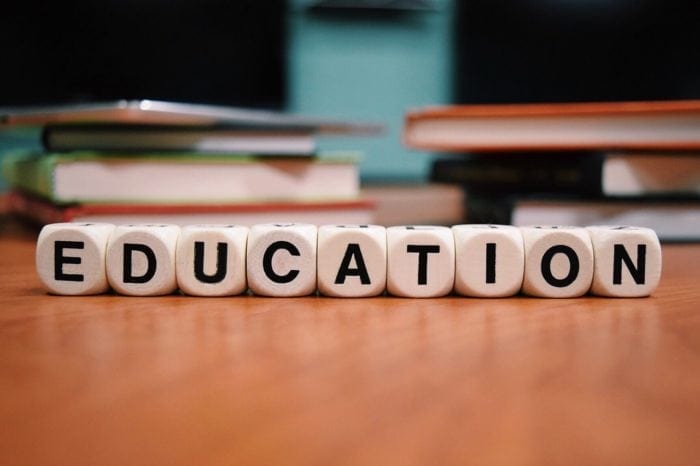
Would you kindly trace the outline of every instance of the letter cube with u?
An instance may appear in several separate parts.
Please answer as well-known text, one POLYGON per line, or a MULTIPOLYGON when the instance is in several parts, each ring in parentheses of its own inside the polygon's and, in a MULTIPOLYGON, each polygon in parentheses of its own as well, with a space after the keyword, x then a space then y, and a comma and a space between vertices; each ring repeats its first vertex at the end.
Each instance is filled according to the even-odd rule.
POLYGON ((123 225, 115 228, 107 247, 106 263, 108 280, 112 288, 120 294, 138 296, 154 296, 172 293, 177 289, 175 256, 180 227, 172 225, 123 225))
POLYGON ((247 290, 246 269, 246 247, 249 228, 244 226, 226 225, 190 225, 182 227, 177 244, 176 267, 178 286, 183 293, 195 296, 224 296, 240 294, 247 290))

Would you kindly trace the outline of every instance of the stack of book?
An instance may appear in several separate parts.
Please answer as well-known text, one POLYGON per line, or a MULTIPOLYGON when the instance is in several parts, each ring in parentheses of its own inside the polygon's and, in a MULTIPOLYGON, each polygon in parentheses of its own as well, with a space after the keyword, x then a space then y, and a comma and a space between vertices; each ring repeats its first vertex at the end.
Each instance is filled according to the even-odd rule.
POLYGON ((493 105, 471 105, 429 108, 408 112, 405 123, 404 140, 409 147, 445 153, 433 162, 431 181, 461 185, 466 193, 466 221, 473 223, 501 223, 518 225, 549 224, 591 225, 596 224, 632 224, 654 228, 664 241, 700 241, 700 101, 493 105))
POLYGON ((0 122, 8 128, 32 125, 42 127, 43 151, 21 152, 6 155, 2 172, 11 190, 7 201, 11 211, 40 223, 71 221, 123 223, 234 223, 243 225, 271 221, 319 223, 368 223, 372 221, 373 203, 360 197, 357 154, 317 153, 315 141, 318 134, 366 134, 378 131, 376 126, 304 118, 268 112, 152 101, 130 101, 66 108, 0 111, 0 122))

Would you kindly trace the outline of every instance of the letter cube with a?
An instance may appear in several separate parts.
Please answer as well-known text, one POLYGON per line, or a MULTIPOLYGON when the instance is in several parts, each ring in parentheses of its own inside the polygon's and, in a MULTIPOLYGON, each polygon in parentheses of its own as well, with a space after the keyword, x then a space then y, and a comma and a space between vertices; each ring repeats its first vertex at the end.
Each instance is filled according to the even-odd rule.
POLYGON ((650 228, 618 226, 593 226, 588 228, 592 241, 594 253, 594 275, 591 291, 595 295, 611 297, 640 297, 649 296, 656 288, 660 280, 662 265, 662 258, 661 247, 656 233, 650 228))
POLYGON ((250 290, 257 295, 283 297, 304 296, 316 292, 317 229, 316 225, 288 223, 289 224, 260 224, 252 226, 249 233, 247 247, 247 279, 250 290))
POLYGON ((318 252, 317 271, 318 289, 323 295, 338 297, 361 297, 376 296, 383 293, 386 285, 386 263, 387 251, 385 227, 374 225, 326 225, 320 227, 318 231, 318 252))
POLYGON ((452 227, 455 241, 456 260, 455 283, 455 290, 458 294, 475 297, 505 297, 514 295, 519 292, 522 285, 524 273, 524 249, 522 235, 517 227, 502 225, 472 225, 456 225, 452 227))
POLYGON ((526 294, 539 297, 562 298, 568 298, 581 296, 587 293, 590 288, 593 276, 593 250, 589 234, 585 228, 564 226, 533 226, 520 228, 523 236, 525 255, 525 271, 522 291, 526 294))
POLYGON ((455 269, 455 254, 453 234, 450 228, 439 226, 396 226, 387 228, 387 291, 392 295, 404 297, 439 297, 450 293, 453 289, 455 269))
POLYGON ((176 270, 178 286, 183 293, 196 296, 226 296, 240 294, 247 290, 246 269, 246 248, 248 232, 248 228, 244 226, 228 225, 189 225, 181 228, 176 250, 176 270))
POLYGON ((155 296, 173 293, 177 288, 175 256, 180 227, 173 225, 158 225, 145 224, 141 225, 122 225, 116 227, 108 243, 106 260, 107 274, 110 285, 117 293, 136 296, 155 296))
POLYGON ((40 233, 37 241, 36 258, 36 266, 39 277, 46 289, 51 293, 62 295, 88 295, 104 293, 109 289, 106 273, 105 262, 107 243, 114 229, 114 225, 103 223, 57 223, 44 226, 40 233))

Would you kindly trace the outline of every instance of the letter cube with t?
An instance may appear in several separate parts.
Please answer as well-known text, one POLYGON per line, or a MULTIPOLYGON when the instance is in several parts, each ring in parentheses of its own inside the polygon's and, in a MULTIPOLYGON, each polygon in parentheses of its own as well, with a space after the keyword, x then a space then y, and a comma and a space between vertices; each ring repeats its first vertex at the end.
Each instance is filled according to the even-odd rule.
POLYGON ((455 291, 459 294, 466 296, 481 297, 505 297, 517 294, 522 286, 524 271, 524 249, 522 235, 517 227, 501 225, 473 225, 456 225, 452 227, 455 241, 456 260, 455 281, 455 291))
POLYGON ((246 270, 246 251, 248 228, 244 226, 226 225, 190 225, 181 228, 180 235, 177 243, 176 260, 176 270, 178 286, 183 293, 198 296, 224 296, 241 294, 247 289, 246 270))
POLYGON ((588 228, 592 241, 595 261, 594 270, 594 275, 591 291, 594 295, 613 297, 640 297, 649 296, 656 288, 660 279, 662 264, 662 258, 661 247, 656 233, 650 228, 617 226, 593 226, 588 228))
POLYGON ((439 226, 395 226, 387 229, 388 264, 387 269, 387 290, 391 295, 406 297, 439 297, 450 293, 454 285, 455 259, 454 238, 450 228, 439 226))
POLYGON ((252 226, 249 233, 247 248, 247 276, 249 288, 257 295, 287 297, 308 295, 316 291, 317 229, 316 225, 288 223, 290 224, 260 224, 252 226))
POLYGON ((318 234, 318 252, 317 271, 318 289, 323 295, 338 297, 361 297, 376 296, 383 293, 386 285, 386 262, 387 258, 386 233, 385 227, 374 225, 328 225, 319 227, 318 234))
POLYGON ((172 293, 177 289, 175 256, 180 227, 173 225, 124 225, 116 227, 108 243, 106 261, 108 280, 113 289, 120 294, 138 296, 154 296, 172 293))
POLYGON ((105 257, 108 240, 114 229, 114 225, 102 223, 58 223, 45 226, 41 231, 37 241, 36 258, 36 265, 38 274, 43 284, 49 292, 62 295, 89 295, 103 293, 109 289, 105 266, 105 257))
POLYGON ((590 288, 593 276, 593 250, 589 234, 586 228, 562 226, 534 226, 520 228, 523 236, 525 255, 525 272, 523 286, 523 292, 529 295, 541 297, 562 298, 578 297, 587 293, 590 288))

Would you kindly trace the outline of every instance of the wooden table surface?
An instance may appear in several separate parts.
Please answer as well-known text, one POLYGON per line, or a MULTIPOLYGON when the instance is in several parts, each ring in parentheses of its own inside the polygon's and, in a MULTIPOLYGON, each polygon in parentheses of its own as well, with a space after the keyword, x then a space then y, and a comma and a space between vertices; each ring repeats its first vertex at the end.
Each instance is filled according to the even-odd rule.
POLYGON ((533 464, 699 464, 700 431, 700 246, 664 246, 664 272, 660 287, 652 298, 547 300, 528 298, 485 300, 452 297, 432 300, 383 298, 352 300, 315 297, 290 299, 238 297, 212 299, 175 296, 156 298, 47 296, 41 289, 33 268, 34 235, 4 227, 0 243, 0 465, 267 464, 335 465, 340 464, 533 464))

